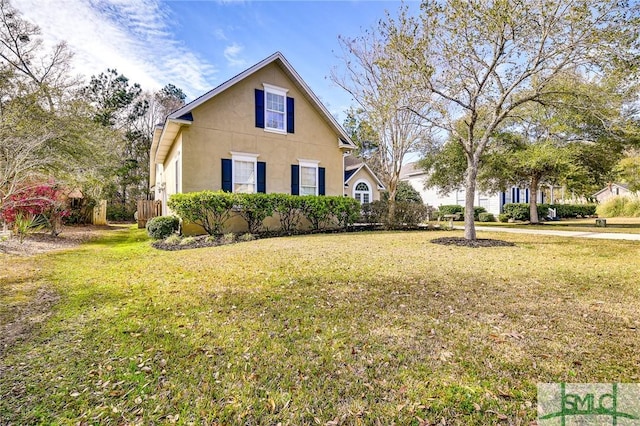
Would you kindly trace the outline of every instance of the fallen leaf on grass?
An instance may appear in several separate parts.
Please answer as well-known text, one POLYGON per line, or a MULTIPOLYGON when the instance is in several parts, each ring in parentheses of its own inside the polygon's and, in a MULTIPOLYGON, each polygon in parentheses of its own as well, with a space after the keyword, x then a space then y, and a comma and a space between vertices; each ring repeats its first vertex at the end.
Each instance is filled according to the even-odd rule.
POLYGON ((505 415, 501 413, 495 411, 489 410, 488 410, 484 412, 494 414, 498 417, 499 420, 508 420, 508 416, 505 415))
POLYGON ((439 357, 441 361, 446 361, 453 356, 453 353, 449 351, 443 351, 442 353, 441 351, 440 357, 439 357))

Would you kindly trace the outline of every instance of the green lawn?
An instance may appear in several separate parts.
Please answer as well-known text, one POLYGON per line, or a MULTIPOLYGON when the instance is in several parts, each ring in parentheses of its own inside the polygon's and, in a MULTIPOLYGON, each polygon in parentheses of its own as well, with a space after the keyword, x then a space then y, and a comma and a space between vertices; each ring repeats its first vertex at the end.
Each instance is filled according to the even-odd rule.
POLYGON ((640 382, 640 289, 638 285, 640 243, 573 239, 494 233, 486 236, 515 242, 516 246, 473 249, 432 244, 429 240, 462 232, 387 232, 323 235, 267 239, 214 248, 168 252, 153 250, 141 230, 113 233, 74 250, 29 258, 0 257, 7 269, 0 276, 0 326, 9 322, 45 288, 60 295, 51 317, 33 332, 30 338, 8 349, 0 360, 0 418, 3 424, 199 424, 285 425, 427 424, 445 420, 446 424, 529 424, 536 416, 536 382, 640 382))
POLYGON ((631 233, 636 234, 640 233, 640 218, 605 218, 607 222, 607 227, 595 227, 595 218, 586 218, 584 219, 565 219, 557 221, 549 221, 539 225, 530 225, 527 223, 504 223, 496 222, 486 223, 476 222, 476 226, 500 226, 514 228, 553 230, 570 231, 587 232, 610 233, 631 233))

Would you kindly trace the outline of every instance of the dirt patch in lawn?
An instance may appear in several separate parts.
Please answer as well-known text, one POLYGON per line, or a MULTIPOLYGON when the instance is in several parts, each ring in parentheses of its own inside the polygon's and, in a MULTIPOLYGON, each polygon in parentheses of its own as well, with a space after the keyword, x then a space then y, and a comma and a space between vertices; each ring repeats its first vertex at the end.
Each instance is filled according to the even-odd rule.
POLYGON ((476 248, 485 247, 508 247, 515 246, 514 243, 501 240, 488 239, 484 239, 468 240, 464 238, 458 237, 443 237, 441 238, 433 239, 431 242, 435 244, 447 245, 451 245, 476 248))
POLYGON ((66 226, 62 228, 61 233, 57 236, 53 236, 48 233, 34 233, 26 237, 21 243, 17 237, 0 240, 0 253, 19 256, 32 256, 38 254, 72 248, 77 246, 98 236, 105 231, 123 229, 123 227, 86 225, 87 226, 66 226))
MULTIPOLYGON (((0 358, 4 352, 17 342, 28 338, 33 328, 44 322, 52 313, 51 307, 59 300, 59 297, 53 290, 45 288, 39 288, 30 303, 22 304, 16 308, 17 312, 11 321, 5 324, 0 325, 0 358)), ((0 373, 2 368, 0 364, 0 373)))

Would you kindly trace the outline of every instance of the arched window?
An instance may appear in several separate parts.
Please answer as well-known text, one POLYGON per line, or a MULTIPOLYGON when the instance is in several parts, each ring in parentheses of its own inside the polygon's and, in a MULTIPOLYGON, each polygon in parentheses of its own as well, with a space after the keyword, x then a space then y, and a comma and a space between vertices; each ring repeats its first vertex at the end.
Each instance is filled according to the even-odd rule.
POLYGON ((362 181, 358 181, 354 187, 354 192, 353 194, 354 198, 362 204, 369 203, 372 201, 370 186, 368 182, 362 181))

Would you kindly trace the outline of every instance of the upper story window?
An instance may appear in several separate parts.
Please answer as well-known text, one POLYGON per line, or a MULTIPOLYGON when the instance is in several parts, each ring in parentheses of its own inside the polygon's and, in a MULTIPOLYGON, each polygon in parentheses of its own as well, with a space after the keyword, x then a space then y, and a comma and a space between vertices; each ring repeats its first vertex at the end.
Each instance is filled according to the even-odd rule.
POLYGON ((266 84, 264 84, 265 102, 265 129, 286 133, 286 122, 287 106, 286 98, 287 90, 282 88, 266 84))
POLYGON ((264 83, 263 86, 264 90, 255 89, 255 127, 262 128, 267 131, 284 134, 290 133, 294 133, 295 122, 294 109, 295 103, 293 98, 287 96, 288 90, 283 88, 264 83))

